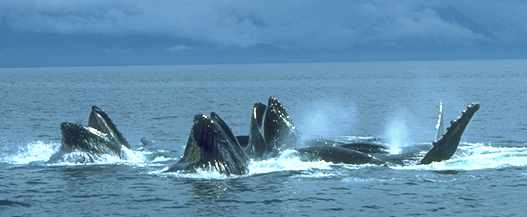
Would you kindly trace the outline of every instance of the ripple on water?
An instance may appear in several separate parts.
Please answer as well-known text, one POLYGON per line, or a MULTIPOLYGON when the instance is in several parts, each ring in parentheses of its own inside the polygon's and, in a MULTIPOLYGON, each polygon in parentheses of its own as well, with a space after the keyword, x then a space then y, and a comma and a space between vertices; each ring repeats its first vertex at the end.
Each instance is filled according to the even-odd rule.
POLYGON ((27 203, 14 201, 8 200, 0 200, 0 207, 4 206, 11 207, 15 207, 19 206, 24 207, 30 207, 31 205, 27 203))

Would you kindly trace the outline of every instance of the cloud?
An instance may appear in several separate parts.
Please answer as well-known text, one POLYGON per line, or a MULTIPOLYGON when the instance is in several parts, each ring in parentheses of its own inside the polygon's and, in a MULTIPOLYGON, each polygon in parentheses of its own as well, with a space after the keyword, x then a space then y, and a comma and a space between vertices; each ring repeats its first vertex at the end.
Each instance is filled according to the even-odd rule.
POLYGON ((370 1, 360 0, 354 1, 336 0, 332 1, 312 0, 264 1, 222 0, 205 0, 201 1, 183 0, 178 1, 164 0, 151 1, 131 0, 80 0, 76 1, 64 0, 51 0, 47 1, 35 0, 5 0, 0 3, 1 23, 12 31, 36 33, 81 34, 96 34, 116 36, 136 34, 180 38, 218 46, 248 47, 262 45, 267 45, 285 49, 320 50, 335 50, 359 47, 404 47, 408 46, 427 47, 491 45, 526 46, 527 21, 527 2, 510 0, 506 1, 423 1, 403 0, 396 3, 392 1, 370 1))
POLYGON ((193 48, 189 46, 184 44, 176 44, 178 45, 171 46, 166 49, 170 52, 178 52, 187 51, 192 49, 193 48))
POLYGON ((527 0, 483 0, 479 1, 465 0, 400 0, 396 2, 381 0, 268 0, 264 1, 228 0, 110 0, 1 0, 0 5, 0 42, 0 51, 6 54, 0 61, 0 66, 74 64, 86 65, 109 64, 146 64, 250 62, 315 61, 342 61, 359 59, 480 58, 527 57, 527 50, 527 0))

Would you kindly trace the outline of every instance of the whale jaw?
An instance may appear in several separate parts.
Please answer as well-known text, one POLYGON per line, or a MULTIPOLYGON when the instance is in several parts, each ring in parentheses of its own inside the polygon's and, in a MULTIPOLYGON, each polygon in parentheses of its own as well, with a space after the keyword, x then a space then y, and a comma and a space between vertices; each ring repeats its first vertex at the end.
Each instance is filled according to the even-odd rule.
POLYGON ((92 105, 91 111, 89 117, 88 126, 96 129, 102 132, 110 135, 115 141, 116 142, 130 149, 132 147, 131 146, 126 139, 117 128, 111 119, 103 110, 98 107, 94 105, 93 107, 92 105))
POLYGON ((248 158, 236 138, 232 132, 222 119, 216 113, 211 113, 210 116, 202 114, 194 116, 194 124, 191 130, 183 156, 180 161, 170 167, 167 171, 170 172, 183 170, 184 171, 192 171, 199 168, 206 169, 211 168, 223 174, 230 175, 242 175, 248 173, 248 158))
POLYGON ((122 148, 125 147, 130 148, 130 145, 118 130, 109 117, 105 112, 96 106, 92 106, 87 127, 76 123, 64 122, 60 124, 61 134, 61 149, 50 158, 50 162, 62 161, 65 154, 76 152, 80 152, 88 156, 81 159, 72 159, 81 163, 92 162, 99 156, 107 154, 122 158, 122 148))
POLYGON ((61 142, 61 148, 60 153, 63 154, 77 151, 86 153, 91 156, 92 161, 95 156, 106 154, 114 155, 120 157, 121 157, 121 146, 112 139, 111 136, 96 129, 95 128, 83 126, 79 124, 73 123, 65 122, 61 124, 61 133, 62 137, 61 142))
POLYGON ((252 154, 255 158, 260 159, 274 156, 284 149, 294 145, 297 141, 297 134, 295 126, 284 106, 280 103, 276 97, 269 97, 267 105, 260 103, 255 103, 251 113, 251 122, 248 143, 248 153, 252 154))
POLYGON ((283 146, 288 145, 294 144, 297 142, 296 133, 296 129, 294 124, 286 110, 276 97, 269 97, 267 108, 265 114, 263 118, 263 133, 265 142, 270 145, 272 150, 280 150, 283 146))

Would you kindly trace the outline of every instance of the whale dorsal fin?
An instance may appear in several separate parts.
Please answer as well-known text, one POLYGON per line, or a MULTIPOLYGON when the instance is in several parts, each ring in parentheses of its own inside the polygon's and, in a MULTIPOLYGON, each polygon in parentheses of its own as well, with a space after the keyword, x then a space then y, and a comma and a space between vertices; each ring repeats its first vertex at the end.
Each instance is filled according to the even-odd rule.
POLYGON ((444 114, 443 105, 441 101, 440 100, 439 105, 438 119, 435 127, 436 131, 436 136, 435 134, 434 142, 440 140, 442 136, 443 136, 445 132, 444 123, 444 114))
POLYGON ((437 162, 449 159, 455 153, 460 142, 461 137, 465 129, 469 123, 474 114, 479 110, 480 106, 478 103, 474 103, 468 105, 458 118, 452 121, 449 127, 447 128, 445 133, 438 140, 434 142, 432 148, 425 156, 420 162, 420 164, 428 164, 433 162, 437 162))

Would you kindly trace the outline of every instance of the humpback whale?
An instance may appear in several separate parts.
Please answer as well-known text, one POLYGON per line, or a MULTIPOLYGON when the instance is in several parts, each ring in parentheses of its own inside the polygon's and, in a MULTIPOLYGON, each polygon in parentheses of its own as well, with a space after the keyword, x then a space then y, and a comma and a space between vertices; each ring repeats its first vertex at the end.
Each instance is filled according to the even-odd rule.
POLYGON ((209 116, 201 114, 195 116, 194 121, 182 158, 177 162, 169 167, 165 172, 186 171, 192 172, 199 168, 203 169, 212 168, 221 173, 228 175, 242 175, 248 173, 248 165, 249 159, 231 130, 227 125, 216 113, 212 112, 209 116))
MULTIPOLYGON (((190 172, 200 169, 214 169, 219 172, 228 175, 242 175, 248 173, 248 163, 250 158, 259 159, 272 157, 285 148, 295 148, 303 159, 318 159, 330 162, 352 164, 400 164, 405 160, 423 151, 420 146, 414 151, 396 155, 389 154, 385 146, 375 142, 344 143, 325 139, 319 139, 311 141, 311 147, 293 147, 299 142, 297 130, 291 118, 283 106, 276 97, 270 97, 267 105, 260 103, 255 103, 251 112, 250 132, 248 136, 235 136, 226 123, 214 111, 210 115, 200 114, 195 116, 194 121, 182 158, 177 162, 169 167, 165 172, 185 171, 190 172)), ((453 155, 459 144, 462 134, 473 116, 479 109, 479 104, 469 104, 458 119, 452 121, 450 126, 441 135, 439 139, 433 142, 433 146, 419 162, 421 164, 426 164, 436 161, 447 160, 453 155)), ((442 124, 442 111, 439 124, 438 130, 442 124)))
POLYGON ((312 140, 313 145, 305 148, 299 148, 295 147, 300 141, 299 136, 293 121, 283 105, 275 96, 269 97, 267 105, 258 102, 254 104, 251 113, 249 136, 237 136, 242 146, 249 156, 258 159, 273 157, 281 150, 288 148, 295 148, 305 158, 320 158, 320 159, 334 162, 355 164, 372 163, 384 163, 371 154, 383 152, 385 147, 381 145, 367 144, 348 144, 322 139, 312 140))
MULTIPOLYGON (((428 145, 418 145, 408 148, 410 150, 403 150, 403 154, 389 154, 386 147, 381 144, 364 142, 352 143, 332 142, 328 140, 321 142, 319 141, 311 142, 311 146, 315 142, 316 146, 299 149, 300 153, 305 149, 309 150, 310 154, 323 160, 338 163, 347 163, 351 162, 355 164, 359 164, 363 162, 368 163, 378 164, 382 162, 392 164, 401 164, 406 160, 412 157, 418 156, 420 152, 425 151, 428 145), (370 158, 370 161, 364 161, 365 157, 355 154, 352 156, 358 159, 355 163, 348 159, 344 159, 341 153, 341 148, 349 149, 364 154, 370 158), (315 151, 319 149, 329 149, 326 147, 331 147, 332 152, 337 154, 320 154, 315 151)), ((452 121, 451 124, 444 133, 441 131, 443 116, 441 106, 438 124, 435 128, 439 130, 439 138, 432 143, 432 147, 418 163, 421 164, 428 164, 433 162, 437 162, 450 159, 454 154, 459 144, 464 131, 474 115, 480 108, 480 104, 474 103, 468 105, 458 118, 452 121)))
POLYGON ((61 160, 65 154, 73 152, 79 152, 86 153, 86 155, 79 156, 75 161, 83 163, 88 162, 93 162, 95 158, 104 154, 107 154, 119 157, 119 158, 123 157, 122 151, 122 147, 131 148, 130 144, 127 141, 122 135, 108 115, 101 109, 96 106, 92 106, 87 127, 77 123, 65 122, 61 123, 60 127, 61 131, 61 146, 59 151, 50 158, 50 162, 56 162, 61 160))
POLYGON ((118 143, 130 149, 131 147, 127 140, 124 137, 116 127, 112 120, 109 117, 105 112, 96 106, 92 106, 92 110, 90 113, 89 117, 88 126, 98 130, 110 136, 118 143))
MULTIPOLYGON (((267 156, 271 153, 278 151, 280 147, 286 144, 290 146, 296 144, 298 133, 290 117, 281 103, 279 103, 276 97, 270 97, 267 106, 263 104, 259 103, 254 104, 251 116, 251 124, 248 139, 242 136, 240 137, 240 141, 247 141, 247 144, 241 144, 251 153, 254 158, 261 158, 267 156), (266 116, 270 110, 273 115, 266 116), (273 132, 272 136, 268 136, 272 133, 264 132, 273 132), (266 120, 269 116, 270 120, 266 120)), ((296 148, 299 153, 305 156, 309 157, 337 163, 361 164, 368 163, 378 164, 387 163, 400 163, 412 156, 418 155, 422 151, 429 146, 416 146, 412 150, 396 155, 389 154, 387 147, 379 143, 373 142, 360 142, 346 143, 324 139, 316 139, 304 142, 308 147, 296 148)), ((468 105, 459 118, 452 121, 450 126, 443 133, 443 112, 442 103, 440 106, 439 119, 436 128, 438 132, 437 140, 433 142, 433 146, 419 162, 421 164, 428 164, 435 161, 440 161, 449 159, 456 151, 465 128, 468 124, 473 116, 479 109, 480 105, 475 103, 468 105)))
POLYGON ((254 104, 251 112, 249 136, 237 136, 238 140, 245 151, 251 157, 257 159, 263 159, 275 156, 283 149, 294 148, 305 158, 318 158, 329 161, 341 163, 357 164, 372 163, 380 164, 385 162, 370 154, 384 151, 385 147, 381 145, 367 144, 368 143, 351 145, 343 143, 336 145, 339 142, 321 139, 315 141, 319 145, 303 148, 294 147, 300 142, 298 133, 294 123, 282 103, 275 97, 269 97, 267 105, 258 102, 254 104))
POLYGON ((276 97, 269 97, 267 105, 258 102, 254 104, 251 114, 250 127, 248 139, 244 137, 237 137, 245 143, 241 143, 245 148, 246 152, 255 158, 260 159, 273 156, 283 149, 290 147, 296 143, 297 143, 297 134, 295 126, 292 120, 283 105, 278 100, 276 97))

